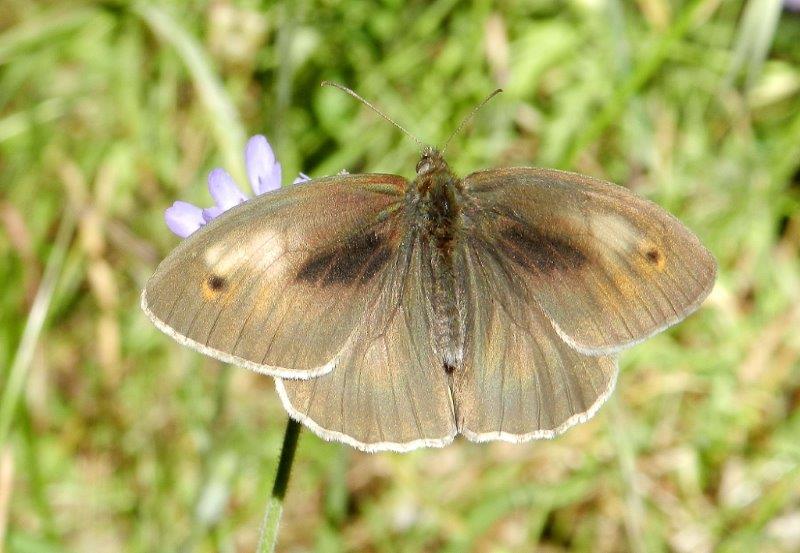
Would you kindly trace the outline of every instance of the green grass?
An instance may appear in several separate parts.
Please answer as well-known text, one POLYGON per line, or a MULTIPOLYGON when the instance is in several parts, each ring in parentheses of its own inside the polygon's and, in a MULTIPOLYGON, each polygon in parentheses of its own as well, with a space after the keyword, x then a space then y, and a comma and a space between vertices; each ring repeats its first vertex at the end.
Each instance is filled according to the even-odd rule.
POLYGON ((731 1, 608 0, 475 2, 382 0, 267 2, 39 2, 4 0, 0 15, 0 395, 0 547, 15 552, 76 551, 250 551, 255 547, 286 420, 270 379, 212 361, 179 346, 153 328, 138 308, 138 292, 158 261, 178 242, 163 225, 162 210, 176 198, 208 204, 206 171, 221 165, 242 179, 242 141, 260 131, 275 143, 287 182, 300 170, 315 176, 347 170, 413 173, 417 152, 412 141, 340 92, 318 87, 324 78, 344 83, 373 101, 427 142, 440 143, 477 102, 499 85, 505 89, 449 147, 449 161, 461 175, 481 167, 517 164, 563 167, 620 182, 672 211, 697 233, 720 261, 719 283, 701 311, 677 327, 624 354, 617 392, 596 418, 553 441, 522 445, 457 443, 442 450, 369 456, 303 432, 287 497, 279 546, 284 551, 521 551, 539 542, 542 551, 797 551, 800 547, 800 156, 800 16, 781 12, 775 0, 731 1))

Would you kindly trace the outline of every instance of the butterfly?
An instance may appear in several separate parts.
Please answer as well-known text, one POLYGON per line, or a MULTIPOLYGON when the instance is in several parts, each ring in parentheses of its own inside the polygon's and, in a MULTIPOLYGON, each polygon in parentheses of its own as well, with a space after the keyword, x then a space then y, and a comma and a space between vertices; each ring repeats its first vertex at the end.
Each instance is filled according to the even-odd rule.
POLYGON ((157 327, 180 342, 217 359, 275 377, 277 391, 287 412, 324 439, 344 442, 364 451, 398 451, 445 446, 459 434, 474 442, 494 440, 517 442, 553 437, 592 417, 613 391, 618 371, 616 354, 678 322, 697 309, 714 286, 716 261, 696 236, 667 211, 619 186, 575 173, 527 167, 489 169, 458 178, 437 149, 424 146, 413 181, 391 174, 344 174, 316 179, 255 198, 228 211, 187 238, 160 264, 142 292, 141 306, 157 327))

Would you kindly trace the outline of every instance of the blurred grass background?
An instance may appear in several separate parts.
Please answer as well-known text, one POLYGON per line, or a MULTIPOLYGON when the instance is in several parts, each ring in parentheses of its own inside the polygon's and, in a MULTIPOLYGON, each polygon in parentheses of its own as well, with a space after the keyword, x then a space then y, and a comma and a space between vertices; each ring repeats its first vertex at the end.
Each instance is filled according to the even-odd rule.
POLYGON ((316 0, 276 3, 246 0, 80 3, 4 0, 0 6, 0 522, 0 549, 17 552, 84 551, 252 551, 276 464, 285 418, 270 379, 220 364, 180 347, 150 325, 138 307, 139 291, 156 264, 178 241, 163 224, 163 211, 175 198, 209 204, 204 177, 213 166, 224 166, 243 182, 242 146, 248 135, 265 132, 276 147, 288 183, 299 170, 318 176, 341 170, 395 172, 412 177, 417 154, 413 143, 344 94, 318 86, 323 79, 338 80, 371 99, 427 142, 440 143, 475 104, 498 85, 507 90, 479 113, 470 131, 453 140, 448 159, 461 175, 478 168, 513 164, 555 166, 614 180, 663 205, 695 230, 721 263, 718 284, 702 310, 678 327, 624 354, 617 392, 595 419, 554 441, 518 445, 457 443, 442 450, 368 455, 303 434, 287 499, 279 548, 283 551, 678 551, 800 551, 800 15, 783 10, 780 1, 666 0, 476 1, 316 0))

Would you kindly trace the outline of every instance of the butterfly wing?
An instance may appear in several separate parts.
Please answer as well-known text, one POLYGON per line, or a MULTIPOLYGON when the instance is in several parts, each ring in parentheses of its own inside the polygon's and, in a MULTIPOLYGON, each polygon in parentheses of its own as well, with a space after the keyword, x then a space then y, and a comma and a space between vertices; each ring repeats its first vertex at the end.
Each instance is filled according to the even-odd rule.
POLYGON ((430 254, 411 228, 404 242, 407 246, 391 262, 380 290, 367 308, 367 318, 333 372, 311 380, 276 380, 276 385, 284 406, 293 418, 298 419, 324 439, 342 441, 364 451, 407 451, 422 447, 441 447, 451 442, 456 433, 452 402, 446 374, 432 344, 430 295, 431 279, 430 254))
POLYGON ((593 416, 613 390, 617 374, 617 360, 611 356, 590 356, 579 353, 561 339, 537 304, 531 301, 523 283, 525 272, 492 243, 492 236, 466 236, 458 256, 464 269, 459 287, 460 302, 465 306, 465 331, 464 365, 453 372, 453 394, 458 430, 472 441, 500 440, 518 442, 552 437, 593 416))
POLYGON ((463 185, 468 202, 465 213, 471 235, 481 248, 497 251, 519 280, 519 292, 529 305, 537 304, 561 337, 576 350, 592 355, 613 353, 638 342, 681 320, 698 308, 713 286, 716 273, 715 261, 696 236, 666 211, 618 186, 578 174, 543 169, 513 168, 476 172, 464 178, 463 185))
POLYGON ((180 342, 213 357, 274 376, 304 379, 331 371, 362 321, 366 307, 377 292, 382 275, 401 249, 403 196, 407 181, 400 176, 365 174, 321 179, 257 197, 226 212, 182 242, 159 266, 142 293, 142 306, 156 326, 180 342))

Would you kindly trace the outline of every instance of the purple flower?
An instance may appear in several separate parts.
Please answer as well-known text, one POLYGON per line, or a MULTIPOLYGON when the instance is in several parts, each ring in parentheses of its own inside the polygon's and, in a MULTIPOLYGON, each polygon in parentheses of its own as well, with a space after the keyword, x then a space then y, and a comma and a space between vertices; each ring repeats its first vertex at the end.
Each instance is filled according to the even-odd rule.
POLYGON ((277 190, 281 185, 281 166, 276 160, 271 147, 265 137, 261 135, 256 135, 249 140, 245 152, 245 162, 247 174, 252 188, 255 195, 259 195, 270 191, 277 190))
POLYGON ((204 224, 202 209, 190 203, 181 201, 175 201, 172 206, 165 211, 165 216, 166 224, 173 233, 183 238, 187 237, 204 224))
MULTIPOLYGON (((172 232, 183 238, 187 237, 204 225, 227 210, 248 200, 229 173, 223 169, 217 167, 208 174, 208 189, 216 205, 204 209, 184 201, 177 201, 165 211, 166 224, 172 232)), ((260 134, 249 138, 245 152, 245 164, 249 181, 255 196, 280 189, 281 185, 281 168, 267 139, 260 134)), ((309 181, 308 176, 301 173, 293 183, 309 181)))

